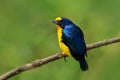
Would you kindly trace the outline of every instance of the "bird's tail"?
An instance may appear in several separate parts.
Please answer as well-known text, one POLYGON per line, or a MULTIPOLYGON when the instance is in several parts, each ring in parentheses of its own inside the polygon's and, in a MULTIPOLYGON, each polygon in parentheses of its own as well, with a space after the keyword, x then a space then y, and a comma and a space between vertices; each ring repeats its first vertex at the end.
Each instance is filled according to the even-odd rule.
POLYGON ((80 58, 79 61, 81 70, 84 71, 88 70, 88 65, 86 61, 84 56, 80 58))

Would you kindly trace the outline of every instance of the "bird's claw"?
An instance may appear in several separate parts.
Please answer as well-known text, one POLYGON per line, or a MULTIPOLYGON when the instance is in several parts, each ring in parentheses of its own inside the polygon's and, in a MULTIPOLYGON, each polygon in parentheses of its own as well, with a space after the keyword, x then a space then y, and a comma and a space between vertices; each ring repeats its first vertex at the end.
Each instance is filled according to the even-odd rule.
POLYGON ((67 62, 66 57, 64 57, 64 61, 67 62))

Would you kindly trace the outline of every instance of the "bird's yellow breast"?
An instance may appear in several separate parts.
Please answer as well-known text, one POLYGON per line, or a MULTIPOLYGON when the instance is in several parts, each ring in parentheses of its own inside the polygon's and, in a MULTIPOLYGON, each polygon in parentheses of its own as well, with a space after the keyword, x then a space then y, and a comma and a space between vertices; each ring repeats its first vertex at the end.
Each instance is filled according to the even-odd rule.
POLYGON ((69 56, 71 56, 70 50, 69 49, 62 41, 62 28, 59 26, 57 26, 58 31, 57 29, 58 39, 59 45, 61 49, 64 53, 65 54, 69 56))

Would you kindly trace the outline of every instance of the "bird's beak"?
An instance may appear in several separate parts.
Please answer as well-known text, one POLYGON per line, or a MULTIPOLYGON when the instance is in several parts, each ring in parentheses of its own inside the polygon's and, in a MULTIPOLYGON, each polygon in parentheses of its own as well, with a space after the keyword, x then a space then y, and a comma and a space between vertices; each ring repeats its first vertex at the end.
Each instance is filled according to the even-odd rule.
POLYGON ((55 20, 51 21, 56 24, 59 23, 55 20))

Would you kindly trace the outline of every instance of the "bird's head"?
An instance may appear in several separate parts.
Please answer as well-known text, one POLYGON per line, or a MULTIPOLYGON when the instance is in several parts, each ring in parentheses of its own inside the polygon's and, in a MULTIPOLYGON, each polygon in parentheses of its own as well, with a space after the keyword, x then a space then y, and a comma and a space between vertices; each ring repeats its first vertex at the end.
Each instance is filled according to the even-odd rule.
POLYGON ((62 17, 58 17, 52 22, 54 23, 62 28, 63 28, 67 25, 69 25, 73 24, 72 21, 66 18, 62 17))

